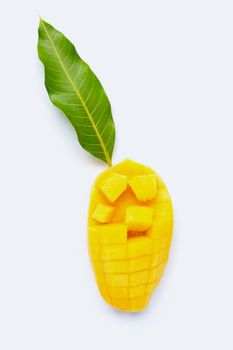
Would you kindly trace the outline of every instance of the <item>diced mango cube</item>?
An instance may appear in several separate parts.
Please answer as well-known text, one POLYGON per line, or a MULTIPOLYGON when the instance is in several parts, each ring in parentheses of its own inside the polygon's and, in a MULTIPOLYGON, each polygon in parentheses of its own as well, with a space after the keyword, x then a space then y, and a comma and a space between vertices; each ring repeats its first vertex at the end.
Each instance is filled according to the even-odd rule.
POLYGON ((136 197, 139 201, 145 201, 153 199, 156 195, 157 191, 157 187, 156 178, 155 174, 147 174, 149 175, 144 175, 134 176, 129 180, 129 184, 134 193, 136 197))
POLYGON ((100 272, 104 269, 103 268, 102 261, 101 260, 93 260, 92 258, 92 262, 94 261, 94 269, 95 273, 100 272))
POLYGON ((105 260, 112 260, 127 259, 128 255, 128 249, 127 244, 118 244, 114 245, 103 245, 102 248, 102 259, 105 260))
POLYGON ((147 296, 141 296, 143 297, 134 298, 130 300, 130 310, 131 312, 135 312, 143 309, 147 306, 149 299, 149 297, 147 296))
POLYGON ((154 206, 154 217, 157 218, 167 218, 165 219, 171 218, 172 221, 173 212, 172 205, 171 201, 166 201, 164 202, 156 202, 154 206))
POLYGON ((152 242, 152 250, 155 254, 155 252, 159 252, 165 249, 168 249, 170 245, 171 239, 169 237, 167 238, 153 239, 152 242))
POLYGON ((146 289, 145 283, 144 285, 134 286, 136 287, 130 287, 129 290, 129 297, 131 298, 135 298, 145 295, 146 289))
POLYGON ((166 250, 161 251, 159 255, 159 262, 160 264, 165 263, 166 263, 166 262, 168 259, 169 254, 169 250, 168 249, 164 249, 166 250))
POLYGON ((98 203, 94 212, 92 216, 92 218, 96 220, 101 223, 105 223, 109 222, 112 218, 113 212, 114 212, 114 208, 110 206, 100 203, 98 203))
POLYGON ((116 299, 112 298, 111 300, 113 305, 118 308, 125 311, 129 311, 130 309, 130 302, 128 298, 126 299, 116 299))
POLYGON ((88 229, 88 238, 90 243, 98 243, 100 239, 100 232, 99 227, 101 226, 94 225, 93 226, 89 226, 88 229))
POLYGON ((122 175, 112 172, 111 172, 99 183, 99 187, 102 192, 107 199, 112 203, 116 201, 122 193, 126 190, 127 186, 127 176, 122 175))
POLYGON ((127 242, 127 228, 126 224, 122 224, 121 223, 117 224, 107 224, 100 226, 99 225, 100 235, 100 242, 103 244, 122 244, 127 242))
POLYGON ((147 283, 149 276, 149 270, 143 270, 145 271, 140 271, 133 273, 129 274, 129 285, 132 286, 139 285, 147 283))
POLYGON ((105 285, 105 275, 102 271, 100 272, 96 272, 95 276, 97 283, 101 283, 101 284, 105 285))
POLYGON ((92 261, 101 260, 101 249, 99 244, 91 244, 90 242, 89 247, 89 252, 92 258, 92 261))
POLYGON ((160 217, 162 218, 154 218, 152 225, 148 230, 146 233, 149 237, 154 238, 167 237, 171 237, 173 228, 173 222, 172 218, 160 217))
POLYGON ((156 200, 159 202, 171 201, 171 198, 168 192, 165 187, 163 187, 159 189, 158 190, 158 185, 157 188, 156 200))
POLYGON ((148 229, 151 226, 152 222, 153 212, 153 208, 149 207, 139 206, 129 206, 126 211, 126 223, 129 231, 144 231, 148 229))
POLYGON ((121 273, 115 273, 111 274, 107 273, 109 274, 105 274, 105 279, 107 284, 113 286, 118 286, 127 287, 128 285, 128 283, 129 275, 125 273, 119 274, 121 273))
POLYGON ((149 255, 152 251, 152 240, 150 237, 144 236, 140 236, 142 237, 138 237, 130 238, 128 241, 128 254, 129 258, 134 257, 138 257, 146 255, 149 255))
POLYGON ((160 257, 159 253, 155 253, 157 254, 153 254, 151 261, 151 266, 153 267, 157 267, 159 263, 160 259, 160 257))
POLYGON ((115 261, 104 261, 102 262, 104 271, 106 273, 112 274, 117 273, 121 274, 125 273, 128 273, 129 269, 129 265, 128 260, 117 260, 115 261))
POLYGON ((111 297, 110 299, 109 294, 107 286, 106 286, 101 283, 99 283, 98 286, 100 292, 104 299, 109 303, 111 303, 111 297))
POLYGON ((160 246, 161 250, 169 248, 171 241, 171 237, 164 237, 166 238, 161 238, 160 241, 160 246))
POLYGON ((114 166, 114 167, 116 171, 117 172, 127 176, 130 177, 137 175, 141 175, 145 173, 145 171, 148 172, 148 171, 151 172, 151 169, 141 164, 136 162, 129 159, 125 159, 125 160, 118 164, 114 166))
POLYGON ((146 288, 146 294, 154 293, 153 292, 154 290, 157 286, 159 281, 154 281, 156 282, 150 283, 148 284, 146 288))
POLYGON ((120 287, 108 286, 108 288, 109 294, 111 298, 122 299, 124 299, 128 297, 128 288, 126 287, 120 287))
POLYGON ((150 268, 151 262, 151 256, 149 255, 147 256, 145 256, 137 258, 133 258, 129 260, 129 272, 135 272, 145 270, 150 268))
POLYGON ((158 280, 159 277, 158 270, 157 268, 152 268, 150 271, 149 276, 148 283, 153 283, 158 280))

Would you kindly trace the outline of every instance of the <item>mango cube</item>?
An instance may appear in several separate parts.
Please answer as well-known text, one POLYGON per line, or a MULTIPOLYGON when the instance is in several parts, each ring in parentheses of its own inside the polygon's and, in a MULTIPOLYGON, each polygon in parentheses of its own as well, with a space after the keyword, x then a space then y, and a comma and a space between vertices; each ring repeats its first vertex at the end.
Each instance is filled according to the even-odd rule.
POLYGON ((114 273, 112 274, 105 274, 105 279, 107 284, 113 286, 121 286, 126 287, 128 286, 129 278, 128 274, 122 273, 123 274, 118 273, 114 273))
POLYGON ((111 304, 115 306, 117 308, 121 310, 127 311, 130 310, 130 302, 128 298, 124 299, 117 299, 111 298, 111 304))
POLYGON ((140 297, 131 299, 130 302, 130 310, 131 312, 135 312, 139 311, 143 309, 147 306, 149 300, 149 296, 145 297, 146 296, 142 296, 140 297))
POLYGON ((152 242, 153 242, 151 238, 147 236, 143 236, 139 237, 134 237, 128 240, 128 254, 129 258, 139 257, 144 255, 148 255, 151 254, 152 250, 152 242))
POLYGON ((105 223, 109 222, 112 218, 113 212, 114 212, 114 208, 110 206, 102 204, 103 203, 98 203, 94 212, 92 216, 92 218, 96 220, 101 223, 105 223))
POLYGON ((170 238, 172 234, 173 224, 173 220, 171 217, 165 218, 167 217, 157 217, 159 218, 154 218, 152 226, 149 229, 146 234, 150 237, 154 239, 156 239, 164 237, 170 238))
POLYGON ((146 284, 148 282, 149 276, 149 270, 142 270, 144 271, 140 271, 129 274, 129 280, 128 282, 129 286, 132 286, 146 284))
POLYGON ((119 260, 115 261, 103 261, 102 263, 103 265, 103 269, 106 274, 126 274, 129 272, 129 264, 128 260, 119 260))
POLYGON ((149 174, 145 175, 133 176, 129 181, 129 185, 134 193, 136 197, 139 201, 145 201, 153 199, 156 196, 157 192, 157 187, 156 178, 155 174, 149 174))
POLYGON ((122 193, 126 190, 127 186, 127 176, 126 176, 112 172, 109 173, 111 174, 107 176, 100 182, 99 187, 102 192, 107 199, 112 203, 116 201, 122 193))
POLYGON ((129 288, 129 297, 131 298, 135 298, 140 297, 145 295, 146 291, 146 285, 144 284, 142 285, 141 285, 129 288))
POLYGON ((126 212, 126 222, 128 229, 128 231, 144 231, 148 229, 152 224, 153 210, 154 209, 150 207, 138 206, 128 206, 126 212))
POLYGON ((100 233, 99 226, 95 225, 96 226, 89 226, 88 229, 88 239, 90 244, 96 243, 97 244, 100 240, 100 233))
POLYGON ((118 287, 117 285, 117 287, 109 285, 108 288, 109 294, 111 298, 123 299, 128 298, 128 288, 126 287, 120 287, 122 286, 118 287))
POLYGON ((151 264, 151 256, 149 255, 145 256, 143 256, 136 258, 131 258, 129 261, 129 267, 128 265, 129 272, 133 273, 139 271, 145 270, 150 268, 151 264))
POLYGON ((115 244, 113 245, 103 245, 101 250, 102 254, 102 259, 105 260, 112 260, 127 259, 128 257, 128 248, 127 244, 115 244))
POLYGON ((106 224, 102 226, 99 226, 100 234, 100 242, 103 244, 122 244, 127 242, 127 226, 124 224, 118 223, 120 224, 106 224))

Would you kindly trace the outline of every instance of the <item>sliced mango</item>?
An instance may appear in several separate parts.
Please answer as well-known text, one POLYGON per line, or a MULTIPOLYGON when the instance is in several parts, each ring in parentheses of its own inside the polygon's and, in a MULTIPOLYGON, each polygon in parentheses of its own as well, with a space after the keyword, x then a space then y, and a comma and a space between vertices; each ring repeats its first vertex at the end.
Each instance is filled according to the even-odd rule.
POLYGON ((90 201, 88 223, 88 230, 89 252, 99 290, 105 301, 116 308, 125 311, 137 312, 147 307, 150 298, 159 283, 164 271, 168 258, 172 235, 173 221, 172 203, 166 187, 161 179, 151 168, 130 160, 126 160, 100 174, 93 185, 90 201))
POLYGON ((101 226, 99 226, 100 234, 100 242, 103 244, 122 244, 127 242, 127 228, 125 224, 124 224, 118 223, 120 224, 108 224, 101 226))
POLYGON ((115 202, 122 193, 126 190, 127 186, 127 177, 123 175, 117 173, 111 172, 113 173, 109 173, 107 177, 102 180, 99 184, 99 187, 102 192, 105 196, 111 203, 115 202))
POLYGON ((147 230, 152 224, 153 212, 153 208, 149 207, 139 206, 130 206, 127 208, 126 215, 126 222, 128 230, 129 231, 134 231, 139 232, 147 230))
POLYGON ((155 174, 149 174, 145 175, 140 175, 134 176, 129 179, 129 184, 136 197, 139 201, 145 201, 153 199, 156 196, 157 192, 157 187, 156 178, 155 174))
POLYGON ((139 237, 134 237, 128 240, 128 255, 130 258, 134 258, 139 257, 143 255, 150 255, 152 250, 152 240, 150 237, 146 236, 141 236, 139 237))
POLYGON ((100 203, 98 203, 94 212, 92 216, 92 218, 101 223, 106 223, 110 221, 112 217, 114 210, 114 208, 110 206, 100 203))

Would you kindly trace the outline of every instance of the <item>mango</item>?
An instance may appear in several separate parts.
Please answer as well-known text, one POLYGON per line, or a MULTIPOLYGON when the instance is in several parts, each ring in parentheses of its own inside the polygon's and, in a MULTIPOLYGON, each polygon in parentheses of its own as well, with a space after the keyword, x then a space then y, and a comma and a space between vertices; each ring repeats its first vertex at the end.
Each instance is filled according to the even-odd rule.
POLYGON ((145 175, 140 175, 131 177, 129 181, 129 185, 134 193, 135 193, 136 198, 140 201, 145 201, 153 199, 156 195, 157 191, 157 187, 156 178, 155 174, 149 174, 145 175))
POLYGON ((143 232, 147 229, 152 225, 153 209, 154 208, 142 206, 129 206, 126 211, 126 218, 125 220, 127 225, 128 231, 134 231, 143 232))
POLYGON ((157 287, 164 272, 168 259, 173 227, 173 211, 171 199, 167 189, 161 178, 150 168, 142 164, 130 160, 126 160, 102 172, 95 181, 91 190, 88 219, 88 239, 89 253, 98 288, 105 301, 112 306, 123 311, 137 312, 146 308, 153 293, 157 287))
POLYGON ((126 190, 127 184, 127 177, 123 175, 117 173, 111 172, 113 173, 108 173, 108 176, 107 176, 100 181, 98 185, 100 189, 107 199, 111 202, 115 202, 118 197, 126 190))
POLYGON ((92 216, 92 218, 100 222, 101 223, 106 223, 110 221, 112 217, 114 210, 114 208, 110 206, 102 204, 103 203, 98 203, 94 212, 92 216))

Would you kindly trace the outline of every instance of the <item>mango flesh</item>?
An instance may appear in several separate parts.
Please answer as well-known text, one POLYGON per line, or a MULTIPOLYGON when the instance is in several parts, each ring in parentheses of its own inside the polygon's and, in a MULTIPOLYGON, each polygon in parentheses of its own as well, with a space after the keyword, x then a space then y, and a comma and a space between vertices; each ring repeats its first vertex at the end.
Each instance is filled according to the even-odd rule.
POLYGON ((112 172, 109 172, 107 177, 105 177, 101 180, 99 181, 98 186, 99 188, 107 199, 111 202, 115 202, 118 197, 126 190, 127 186, 127 176, 112 172))
POLYGON ((157 191, 157 185, 156 178, 155 174, 148 174, 146 175, 140 175, 131 177, 128 183, 131 188, 135 194, 135 195, 139 201, 145 201, 153 199, 156 195, 157 191))
POLYGON ((128 206, 127 210, 126 211, 126 216, 125 220, 127 227, 128 231, 144 232, 145 231, 152 225, 153 215, 153 208, 144 206, 128 206))
POLYGON ((88 220, 88 241, 90 257, 99 291, 107 303, 120 310, 134 312, 142 310, 147 307, 149 301, 163 274, 168 258, 173 226, 173 212, 171 199, 166 187, 162 180, 151 168, 130 160, 126 160, 102 172, 94 182, 91 193, 88 220))
POLYGON ((101 223, 106 223, 110 221, 112 217, 114 210, 114 208, 110 206, 102 204, 103 203, 98 203, 94 212, 92 216, 92 218, 96 220, 101 223))

